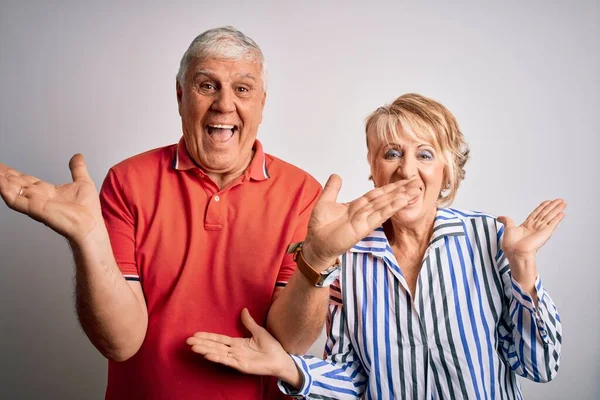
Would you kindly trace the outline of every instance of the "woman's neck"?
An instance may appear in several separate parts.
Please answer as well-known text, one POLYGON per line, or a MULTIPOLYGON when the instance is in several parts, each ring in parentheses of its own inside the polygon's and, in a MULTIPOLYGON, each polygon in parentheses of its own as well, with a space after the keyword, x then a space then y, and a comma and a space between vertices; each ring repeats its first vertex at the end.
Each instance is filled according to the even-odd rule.
POLYGON ((423 254, 428 246, 433 232, 433 228, 437 210, 438 209, 434 208, 423 217, 414 223, 408 224, 400 221, 393 216, 384 228, 392 247, 397 250, 413 252, 418 249, 419 253, 423 254))

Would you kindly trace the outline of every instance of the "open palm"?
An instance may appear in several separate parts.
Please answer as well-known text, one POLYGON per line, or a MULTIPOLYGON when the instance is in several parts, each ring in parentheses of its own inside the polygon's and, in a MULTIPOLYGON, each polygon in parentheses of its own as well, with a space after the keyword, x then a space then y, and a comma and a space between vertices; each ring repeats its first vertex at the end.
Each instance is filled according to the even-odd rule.
POLYGON ((327 263, 346 251, 370 233, 420 194, 422 189, 417 181, 400 181, 376 188, 349 203, 337 203, 337 196, 341 187, 341 178, 333 174, 329 179, 320 198, 314 208, 309 222, 305 248, 310 247, 316 257, 327 263))
POLYGON ((534 256, 539 249, 546 243, 560 222, 564 217, 564 210, 567 204, 561 199, 556 199, 552 201, 545 201, 538 206, 527 218, 520 226, 516 226, 513 220, 507 217, 500 217, 497 219, 505 225, 505 230, 502 244, 502 248, 508 258, 515 257, 521 257, 534 256))
POLYGON ((27 215, 36 220, 43 223, 68 239, 74 239, 85 236, 96 226, 102 222, 102 218, 97 189, 88 172, 82 155, 78 154, 71 158, 69 165, 74 182, 56 186, 29 175, 23 174, 0 163, 0 194, 7 205, 12 209, 27 215))
POLYGON ((244 325, 253 336, 249 338, 234 338, 224 335, 205 332, 196 333, 186 341, 193 351, 204 356, 207 360, 225 365, 244 373, 259 375, 278 376, 281 370, 285 368, 285 363, 290 361, 290 358, 278 341, 252 319, 247 309, 243 309, 241 318, 244 325))

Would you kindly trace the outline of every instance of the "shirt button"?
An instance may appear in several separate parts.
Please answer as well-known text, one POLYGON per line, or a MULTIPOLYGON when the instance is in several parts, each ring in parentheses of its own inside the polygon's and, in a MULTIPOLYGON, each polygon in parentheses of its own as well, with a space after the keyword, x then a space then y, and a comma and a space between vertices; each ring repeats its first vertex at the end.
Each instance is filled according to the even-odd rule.
POLYGON ((214 195, 214 200, 217 202, 221 201, 220 200, 220 198, 217 194, 215 197, 214 195))

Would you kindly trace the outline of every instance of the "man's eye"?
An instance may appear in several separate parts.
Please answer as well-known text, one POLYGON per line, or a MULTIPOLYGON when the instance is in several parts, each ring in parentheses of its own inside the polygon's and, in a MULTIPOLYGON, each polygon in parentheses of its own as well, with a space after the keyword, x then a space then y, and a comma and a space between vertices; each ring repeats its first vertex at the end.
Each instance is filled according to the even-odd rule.
POLYGON ((238 86, 237 91, 240 92, 244 93, 249 91, 250 90, 246 87, 239 87, 238 86))
POLYGON ((213 84, 206 82, 200 85, 201 88, 205 90, 214 90, 215 88, 215 86, 213 84))
POLYGON ((391 149, 387 151, 384 156, 387 159, 393 159, 401 157, 401 152, 395 149, 391 149))

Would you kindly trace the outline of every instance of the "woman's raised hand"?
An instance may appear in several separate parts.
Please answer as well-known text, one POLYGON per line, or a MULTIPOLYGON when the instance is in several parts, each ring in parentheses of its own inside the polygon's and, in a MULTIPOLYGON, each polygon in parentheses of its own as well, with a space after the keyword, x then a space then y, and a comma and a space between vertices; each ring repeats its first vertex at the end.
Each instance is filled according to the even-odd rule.
POLYGON ((330 176, 318 201, 313 210, 308 227, 308 231, 303 251, 305 259, 316 269, 325 269, 334 263, 336 258, 370 233, 397 212, 419 196, 423 189, 417 180, 407 180, 395 182, 372 190, 360 197, 348 203, 337 203, 337 197, 342 184, 341 178, 335 174, 330 176))

